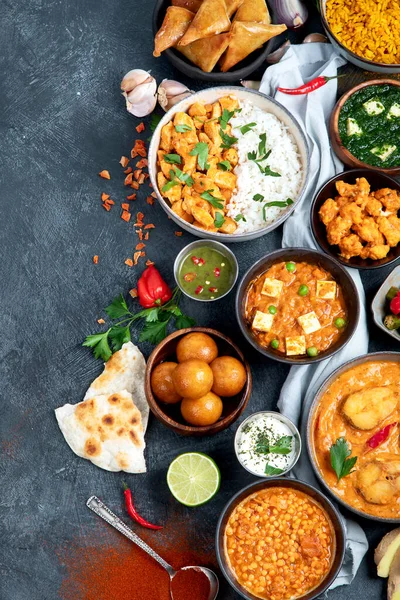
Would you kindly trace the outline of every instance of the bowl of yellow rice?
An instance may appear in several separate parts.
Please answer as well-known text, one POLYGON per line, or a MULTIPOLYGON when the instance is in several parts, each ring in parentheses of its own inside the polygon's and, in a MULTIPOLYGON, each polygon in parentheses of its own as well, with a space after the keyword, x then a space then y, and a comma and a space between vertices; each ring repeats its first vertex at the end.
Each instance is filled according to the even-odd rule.
POLYGON ((323 25, 332 44, 348 61, 363 69, 375 72, 394 74, 400 72, 400 5, 398 0, 320 0, 321 16, 323 25))

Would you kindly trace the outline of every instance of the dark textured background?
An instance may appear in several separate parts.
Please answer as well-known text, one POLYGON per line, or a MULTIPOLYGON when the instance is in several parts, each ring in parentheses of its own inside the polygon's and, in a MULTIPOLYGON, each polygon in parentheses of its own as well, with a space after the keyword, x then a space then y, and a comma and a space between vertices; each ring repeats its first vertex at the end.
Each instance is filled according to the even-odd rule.
MULTIPOLYGON (((0 43, 1 65, 0 123, 1 131, 1 314, 0 379, 1 383, 0 600, 54 600, 67 570, 59 549, 72 543, 117 545, 118 535, 87 510, 84 503, 93 492, 121 514, 121 475, 106 472, 75 456, 66 445, 55 421, 53 409, 67 402, 78 403, 92 379, 101 371, 101 365, 80 345, 85 335, 99 329, 96 321, 105 305, 120 292, 134 286, 140 270, 127 268, 123 261, 134 252, 133 226, 120 221, 118 206, 109 215, 100 206, 100 193, 107 190, 118 202, 125 197, 118 159, 131 149, 137 122, 126 113, 118 88, 122 75, 132 67, 150 69, 159 81, 165 77, 185 80, 162 58, 155 60, 152 55, 151 12, 155 1, 121 0, 3 0, 0 43), (102 168, 109 168, 113 179, 107 183, 96 175, 102 168), (101 257, 97 267, 91 262, 94 253, 101 257)), ((127 477, 140 507, 150 518, 167 523, 166 532, 173 540, 177 521, 184 524, 196 548, 208 554, 207 562, 214 563, 213 534, 218 515, 231 495, 253 479, 236 462, 232 445, 235 426, 211 439, 181 439, 151 418, 147 439, 148 474, 127 477), (207 505, 192 511, 172 501, 165 482, 165 471, 176 454, 189 450, 207 451, 218 463, 222 472, 222 487, 216 498, 207 505)), ((248 353, 254 376, 254 391, 246 414, 262 408, 274 408, 288 368, 262 358, 245 345, 238 332, 234 317, 233 294, 226 300, 208 306, 187 301, 183 307, 198 318, 198 323, 227 331, 248 353)), ((145 191, 139 192, 137 204, 156 225, 147 252, 171 282, 174 255, 193 238, 186 232, 181 239, 174 236, 175 226, 157 204, 149 208, 145 203, 145 191)), ((384 584, 375 577, 371 549, 351 587, 338 588, 328 598, 376 600, 383 597, 384 584)), ((281 229, 261 239, 234 247, 242 274, 257 258, 280 245, 281 229)), ((383 269, 362 274, 369 302, 389 269, 383 269)), ((370 318, 371 350, 397 349, 391 338, 377 331, 370 318)), ((362 519, 372 547, 388 528, 362 519)), ((343 89, 366 76, 348 67, 349 76, 340 82, 343 89)), ((237 598, 223 582, 220 598, 228 600, 237 598)), ((163 553, 162 544, 153 536, 154 547, 163 553)), ((190 81, 191 88, 198 89, 205 85, 190 81)))

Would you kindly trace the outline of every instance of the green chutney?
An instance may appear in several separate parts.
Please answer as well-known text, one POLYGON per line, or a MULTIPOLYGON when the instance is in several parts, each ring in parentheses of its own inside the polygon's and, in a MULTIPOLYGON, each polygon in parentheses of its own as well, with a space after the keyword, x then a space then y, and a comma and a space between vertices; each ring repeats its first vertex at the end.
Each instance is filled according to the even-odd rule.
POLYGON ((178 280, 181 287, 189 296, 199 300, 213 300, 222 296, 230 290, 234 282, 234 275, 232 266, 230 260, 219 251, 211 247, 205 245, 194 248, 185 258, 181 263, 178 274, 178 280))
POLYGON ((400 166, 400 87, 388 84, 373 85, 363 88, 351 95, 340 110, 338 122, 339 128, 339 133, 342 143, 351 153, 355 157, 363 162, 376 167, 387 168, 400 166))

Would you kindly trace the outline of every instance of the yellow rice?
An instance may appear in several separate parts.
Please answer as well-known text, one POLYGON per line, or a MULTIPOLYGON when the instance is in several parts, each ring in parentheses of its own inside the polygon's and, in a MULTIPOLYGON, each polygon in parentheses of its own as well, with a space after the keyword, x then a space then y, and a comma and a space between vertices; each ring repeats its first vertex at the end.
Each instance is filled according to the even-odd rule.
POLYGON ((332 32, 342 44, 356 54, 367 59, 375 62, 391 64, 400 64, 400 0, 326 0, 326 17, 332 32))

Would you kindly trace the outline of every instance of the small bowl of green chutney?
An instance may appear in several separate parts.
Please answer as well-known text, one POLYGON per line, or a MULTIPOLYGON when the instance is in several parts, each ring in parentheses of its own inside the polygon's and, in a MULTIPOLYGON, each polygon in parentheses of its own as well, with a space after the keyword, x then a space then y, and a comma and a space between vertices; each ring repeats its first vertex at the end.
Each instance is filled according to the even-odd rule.
POLYGON ((238 264, 235 256, 231 250, 223 244, 212 240, 198 240, 184 247, 176 257, 174 265, 174 275, 178 286, 185 295, 198 301, 207 302, 218 300, 227 295, 235 285, 238 275, 238 264))
POLYGON ((352 88, 339 99, 331 116, 330 127, 330 133, 332 146, 339 159, 348 166, 359 168, 368 168, 392 175, 400 174, 400 81, 388 79, 377 79, 364 82, 352 88))

